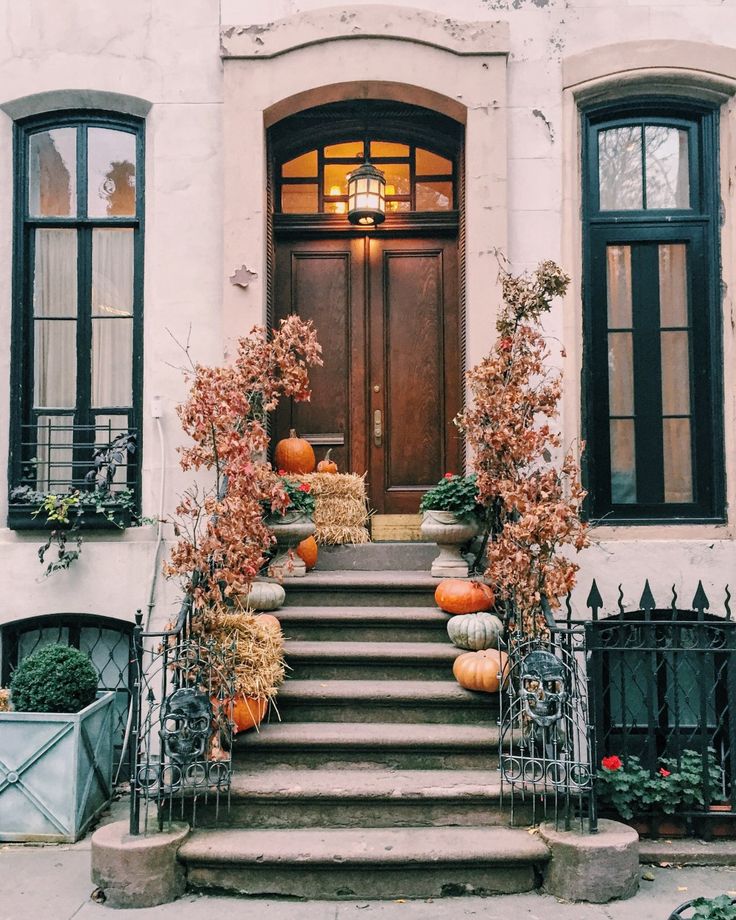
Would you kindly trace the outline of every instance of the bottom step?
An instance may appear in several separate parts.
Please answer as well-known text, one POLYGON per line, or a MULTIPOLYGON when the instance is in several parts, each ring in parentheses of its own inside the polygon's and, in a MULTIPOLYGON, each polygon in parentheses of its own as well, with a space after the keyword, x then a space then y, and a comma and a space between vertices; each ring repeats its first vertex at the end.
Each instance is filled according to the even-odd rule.
POLYGON ((419 898, 470 895, 508 894, 532 890, 540 884, 541 868, 550 855, 538 837, 517 829, 473 827, 443 827, 431 828, 297 829, 271 830, 224 830, 195 832, 179 850, 179 858, 186 866, 189 889, 227 891, 244 895, 273 895, 332 900, 360 898, 419 898))

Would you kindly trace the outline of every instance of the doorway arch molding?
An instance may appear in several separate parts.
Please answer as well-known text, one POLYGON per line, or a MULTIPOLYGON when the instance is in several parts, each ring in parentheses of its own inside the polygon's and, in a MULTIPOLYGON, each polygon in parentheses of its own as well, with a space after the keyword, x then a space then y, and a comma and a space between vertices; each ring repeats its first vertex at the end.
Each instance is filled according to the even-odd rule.
POLYGON ((274 23, 248 27, 228 26, 221 31, 224 74, 224 183, 223 310, 224 336, 227 344, 266 318, 268 269, 267 128, 289 115, 327 102, 351 99, 375 99, 402 102, 429 108, 465 125, 466 227, 466 366, 478 361, 491 344, 494 314, 499 304, 496 252, 507 251, 507 76, 508 30, 506 24, 465 22, 422 11, 388 6, 361 6, 303 13, 274 23), (244 263, 258 276, 244 289, 230 283, 228 278, 244 263))

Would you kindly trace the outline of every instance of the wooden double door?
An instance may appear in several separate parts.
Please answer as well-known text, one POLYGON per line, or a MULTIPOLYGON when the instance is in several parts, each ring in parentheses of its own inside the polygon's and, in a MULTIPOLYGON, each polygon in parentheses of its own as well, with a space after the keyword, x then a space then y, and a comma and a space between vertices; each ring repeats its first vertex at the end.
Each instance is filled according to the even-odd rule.
POLYGON ((276 437, 284 437, 292 426, 312 443, 319 460, 329 447, 341 470, 366 474, 371 507, 380 514, 417 513, 421 495, 445 473, 461 469, 461 441, 453 420, 461 405, 461 370, 457 240, 455 234, 424 236, 392 236, 377 234, 282 239, 276 242, 274 284, 275 318, 294 313, 314 323, 323 351, 324 366, 311 372, 312 396, 310 403, 283 403, 276 415, 276 437))

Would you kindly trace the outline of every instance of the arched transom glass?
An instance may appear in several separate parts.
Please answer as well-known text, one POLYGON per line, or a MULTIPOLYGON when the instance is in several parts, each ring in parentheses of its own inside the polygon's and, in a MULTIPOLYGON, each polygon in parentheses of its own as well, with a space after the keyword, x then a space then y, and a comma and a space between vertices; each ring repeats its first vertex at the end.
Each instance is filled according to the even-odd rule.
POLYGON ((287 214, 323 213, 347 215, 347 176, 368 158, 386 177, 386 213, 417 211, 451 211, 455 209, 455 185, 453 164, 451 160, 429 150, 409 144, 370 139, 336 143, 313 149, 280 164, 278 171, 278 211, 287 214))

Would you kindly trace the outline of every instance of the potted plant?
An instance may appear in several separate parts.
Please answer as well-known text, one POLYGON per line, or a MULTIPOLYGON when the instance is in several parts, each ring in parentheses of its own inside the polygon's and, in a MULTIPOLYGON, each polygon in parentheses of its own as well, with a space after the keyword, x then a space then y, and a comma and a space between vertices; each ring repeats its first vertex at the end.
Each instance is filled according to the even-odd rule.
POLYGON ((437 543, 440 553, 432 562, 431 575, 439 578, 450 577, 463 578, 468 577, 469 567, 460 549, 480 532, 480 516, 484 510, 478 503, 477 475, 462 476, 447 472, 437 485, 424 494, 419 508, 423 515, 421 531, 423 539, 437 543))
POLYGON ((279 478, 281 486, 289 501, 288 505, 268 508, 265 523, 274 536, 277 544, 277 552, 269 567, 269 571, 277 578, 306 576, 306 563, 294 550, 301 542, 314 533, 316 528, 313 519, 315 503, 309 483, 295 481, 279 469, 279 478))
POLYGON ((561 375, 550 365, 550 353, 542 329, 542 317, 549 312, 553 299, 564 294, 570 280, 555 263, 549 261, 541 263, 533 274, 515 276, 502 269, 501 278, 504 301, 495 326, 499 335, 488 356, 466 374, 471 397, 467 408, 455 419, 473 453, 472 465, 477 475, 478 501, 483 507, 483 539, 476 562, 486 555, 484 576, 517 631, 531 638, 548 634, 543 608, 544 600, 554 609, 574 585, 578 566, 563 550, 568 547, 578 551, 587 546, 587 530, 579 515, 584 493, 573 449, 562 455, 562 439, 554 425, 561 396, 561 375))
POLYGON ((80 837, 93 819, 109 802, 112 793, 114 692, 97 693, 98 673, 86 655, 79 650, 61 645, 50 645, 40 649, 22 661, 13 674, 10 686, 11 711, 0 711, 0 841, 74 842, 80 837))

